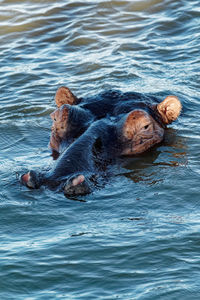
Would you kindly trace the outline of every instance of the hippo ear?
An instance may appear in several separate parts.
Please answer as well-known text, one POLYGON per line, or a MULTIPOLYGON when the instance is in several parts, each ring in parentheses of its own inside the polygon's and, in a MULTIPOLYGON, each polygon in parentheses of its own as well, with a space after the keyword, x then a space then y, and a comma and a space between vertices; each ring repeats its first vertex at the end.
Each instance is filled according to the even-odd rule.
POLYGON ((59 88, 58 89, 55 95, 55 101, 58 108, 64 104, 68 104, 72 105, 77 103, 77 99, 76 96, 74 96, 72 92, 66 87, 63 86, 59 88))
POLYGON ((161 103, 157 105, 157 109, 162 119, 165 124, 169 124, 176 120, 180 114, 182 107, 181 103, 178 98, 178 97, 170 95, 171 96, 167 96, 161 103))

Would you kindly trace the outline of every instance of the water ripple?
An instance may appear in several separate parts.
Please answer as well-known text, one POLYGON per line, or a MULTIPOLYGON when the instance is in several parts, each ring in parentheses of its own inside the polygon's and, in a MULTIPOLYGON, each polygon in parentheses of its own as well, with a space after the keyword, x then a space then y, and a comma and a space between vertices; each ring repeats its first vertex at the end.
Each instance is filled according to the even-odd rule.
POLYGON ((198 114, 200 94, 199 89, 199 71, 200 67, 199 52, 199 1, 148 0, 136 1, 121 0, 103 1, 70 1, 40 0, 31 1, 0 0, 0 82, 1 90, 0 113, 0 208, 1 244, 0 248, 1 268, 0 299, 115 299, 195 299, 199 292, 199 213, 199 142, 200 118, 198 114), (45 188, 33 191, 19 185, 19 176, 29 168, 39 170, 48 169, 53 163, 47 148, 51 123, 49 115, 55 108, 53 99, 57 86, 68 85, 77 96, 94 95, 105 89, 117 89, 151 93, 163 99, 168 93, 178 95, 183 104, 183 113, 177 122, 168 130, 164 143, 142 156, 127 161, 113 169, 113 175, 105 187, 74 201, 66 198, 60 193, 52 192, 45 188))

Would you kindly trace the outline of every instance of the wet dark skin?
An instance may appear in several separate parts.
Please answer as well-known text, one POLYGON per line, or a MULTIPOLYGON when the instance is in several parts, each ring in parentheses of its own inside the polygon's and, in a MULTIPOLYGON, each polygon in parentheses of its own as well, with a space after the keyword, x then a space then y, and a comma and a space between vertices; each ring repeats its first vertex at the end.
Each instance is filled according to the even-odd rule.
POLYGON ((116 91, 110 91, 94 97, 86 98, 77 98, 67 87, 60 87, 57 91, 55 97, 55 101, 57 108, 51 115, 53 123, 49 145, 52 151, 52 156, 56 160, 55 165, 51 170, 45 173, 38 173, 31 171, 21 176, 21 182, 29 188, 38 188, 42 185, 62 190, 66 196, 81 195, 86 194, 92 191, 97 182, 99 177, 103 175, 109 162, 118 157, 125 156, 130 156, 142 153, 163 140, 166 126, 176 120, 181 111, 181 104, 179 100, 176 96, 168 96, 162 101, 154 97, 137 93, 123 93, 116 91))

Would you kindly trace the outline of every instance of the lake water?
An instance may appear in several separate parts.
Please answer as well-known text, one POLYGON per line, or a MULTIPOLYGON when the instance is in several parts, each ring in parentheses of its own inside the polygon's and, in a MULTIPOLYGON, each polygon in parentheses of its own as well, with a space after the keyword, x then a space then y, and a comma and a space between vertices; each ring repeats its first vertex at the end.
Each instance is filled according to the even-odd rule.
POLYGON ((0 158, 0 299, 42 299, 114 299, 131 300, 140 299, 200 299, 200 294, 200 139, 199 135, 200 129, 200 5, 199 0, 137 0, 101 1, 9 0, 0 0, 0 158), (29 190, 19 184, 18 175, 29 169, 44 168, 52 164, 48 145, 51 123, 49 115, 55 108, 53 99, 56 89, 65 84, 78 96, 94 95, 108 89, 118 89, 124 92, 135 91, 157 95, 162 99, 171 93, 179 97, 183 105, 182 116, 168 129, 165 141, 150 152, 127 161, 123 169, 117 167, 106 186, 74 201, 47 189, 29 190))

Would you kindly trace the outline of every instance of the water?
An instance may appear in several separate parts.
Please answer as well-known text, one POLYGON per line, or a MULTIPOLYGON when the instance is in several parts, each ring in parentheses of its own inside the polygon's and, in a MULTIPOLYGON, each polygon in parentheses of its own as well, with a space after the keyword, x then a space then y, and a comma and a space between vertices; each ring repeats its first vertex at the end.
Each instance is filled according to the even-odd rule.
POLYGON ((200 118, 199 111, 200 58, 199 54, 200 32, 200 5, 198 0, 181 0, 101 1, 0 0, 0 87, 1 91, 0 110, 0 238, 0 299, 132 299, 199 299, 200 289, 200 221, 199 195, 200 157, 199 142, 200 118), (171 126, 162 145, 139 157, 126 161, 122 170, 116 166, 115 174, 105 187, 75 201, 43 188, 33 191, 19 185, 18 177, 24 170, 50 167, 52 163, 47 146, 49 138, 51 122, 49 115, 55 108, 53 100, 56 89, 65 84, 78 96, 93 95, 110 88, 156 94, 162 99, 169 94, 176 94, 183 103, 183 112, 178 121, 171 126))

